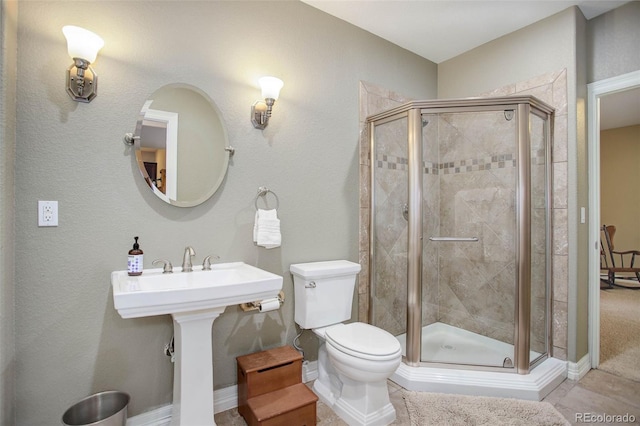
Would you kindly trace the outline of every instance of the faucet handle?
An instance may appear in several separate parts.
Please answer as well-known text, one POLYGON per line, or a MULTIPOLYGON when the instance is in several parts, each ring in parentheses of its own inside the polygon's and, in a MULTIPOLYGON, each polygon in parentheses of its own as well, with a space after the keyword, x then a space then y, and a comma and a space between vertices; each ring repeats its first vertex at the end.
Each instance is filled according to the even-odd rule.
POLYGON ((173 267, 170 261, 162 259, 159 259, 155 260, 151 263, 154 265, 158 263, 163 263, 163 273, 172 273, 173 271, 173 267))
POLYGON ((209 255, 205 257, 203 261, 203 265, 202 270, 211 270, 211 258, 219 259, 220 257, 216 255, 209 255))

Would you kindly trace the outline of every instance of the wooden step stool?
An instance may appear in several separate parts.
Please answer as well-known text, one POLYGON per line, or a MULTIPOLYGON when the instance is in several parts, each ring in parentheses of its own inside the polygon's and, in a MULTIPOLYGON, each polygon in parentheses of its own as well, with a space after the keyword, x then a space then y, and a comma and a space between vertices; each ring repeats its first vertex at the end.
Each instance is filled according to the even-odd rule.
POLYGON ((243 417, 249 426, 310 426, 316 424, 316 403, 318 398, 307 386, 302 383, 302 357, 296 350, 289 346, 285 346, 251 354, 237 357, 238 397, 238 411, 243 417))

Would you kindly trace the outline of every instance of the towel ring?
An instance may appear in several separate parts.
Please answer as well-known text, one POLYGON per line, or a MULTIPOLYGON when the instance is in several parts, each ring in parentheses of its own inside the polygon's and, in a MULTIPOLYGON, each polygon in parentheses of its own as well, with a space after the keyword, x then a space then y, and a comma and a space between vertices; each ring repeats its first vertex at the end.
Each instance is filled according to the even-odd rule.
POLYGON ((270 193, 274 196, 276 201, 276 205, 275 209, 279 209, 279 199, 277 195, 271 190, 265 187, 259 187, 258 192, 258 193, 255 198, 254 202, 256 210, 260 209, 259 208, 258 205, 258 201, 259 197, 263 196, 263 197, 270 193))

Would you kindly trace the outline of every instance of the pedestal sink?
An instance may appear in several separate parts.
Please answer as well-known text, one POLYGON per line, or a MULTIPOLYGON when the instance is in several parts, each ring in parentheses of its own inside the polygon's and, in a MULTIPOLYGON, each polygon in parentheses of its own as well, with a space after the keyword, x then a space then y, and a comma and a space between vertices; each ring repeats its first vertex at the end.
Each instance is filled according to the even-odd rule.
POLYGON ((162 268, 146 270, 139 276, 129 276, 127 271, 114 271, 111 275, 115 308, 123 318, 133 318, 169 314, 173 316, 175 346, 175 354, 172 425, 215 425, 214 416, 212 340, 212 323, 224 310, 226 306, 276 297, 282 287, 283 277, 240 262, 213 265, 209 271, 195 266, 193 272, 163 273, 162 268))

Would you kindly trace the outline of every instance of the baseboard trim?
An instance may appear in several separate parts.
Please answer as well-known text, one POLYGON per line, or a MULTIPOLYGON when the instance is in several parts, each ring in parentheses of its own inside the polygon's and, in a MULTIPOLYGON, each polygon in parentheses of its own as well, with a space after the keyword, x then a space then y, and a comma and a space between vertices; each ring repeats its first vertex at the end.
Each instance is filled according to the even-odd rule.
MULTIPOLYGON (((172 412, 172 404, 168 404, 151 411, 149 411, 127 419, 127 426, 169 426, 171 422, 172 412)), ((233 385, 225 388, 214 391, 214 413, 222 412, 237 407, 238 403, 237 394, 237 385, 233 385)))
POLYGON ((578 363, 568 362, 567 378, 574 381, 578 381, 583 377, 590 371, 591 368, 590 357, 588 353, 577 362, 578 363))
POLYGON ((214 413, 217 413, 229 410, 238 406, 238 398, 237 385, 233 385, 225 388, 214 391, 214 413))
POLYGON ((126 426, 169 426, 171 422, 172 410, 172 404, 168 404, 157 409, 140 414, 127 419, 126 426))

